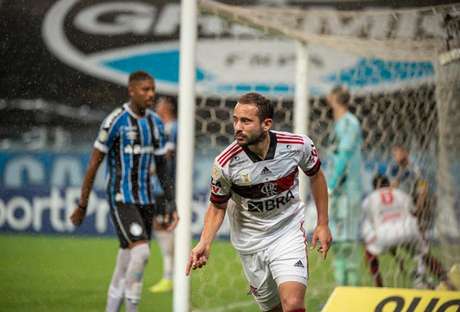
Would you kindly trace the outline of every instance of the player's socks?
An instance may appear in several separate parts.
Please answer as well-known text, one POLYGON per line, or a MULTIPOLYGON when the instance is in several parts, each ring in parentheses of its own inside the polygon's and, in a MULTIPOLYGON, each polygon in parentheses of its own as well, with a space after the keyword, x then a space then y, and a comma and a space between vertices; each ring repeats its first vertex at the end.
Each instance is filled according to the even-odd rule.
POLYGON ((447 273, 443 266, 442 265, 434 256, 427 254, 426 253, 423 257, 423 261, 430 271, 432 273, 440 280, 443 280, 447 278, 447 273))
POLYGON ((346 259, 342 258, 335 258, 334 261, 334 272, 335 280, 337 285, 345 285, 346 283, 346 259))
POLYGON ((137 310, 137 305, 140 301, 142 291, 143 277, 144 270, 149 258, 150 254, 150 250, 148 244, 144 243, 136 246, 131 249, 130 259, 126 274, 125 293, 125 299, 126 310, 131 312, 137 310))
POLYGON ((127 269, 130 257, 130 249, 119 249, 117 257, 115 269, 112 278, 109 288, 106 308, 106 312, 115 312, 119 311, 123 299, 124 293, 124 289, 125 279, 124 279, 127 269))
POLYGON ((173 266, 174 244, 174 233, 172 232, 160 231, 156 231, 155 234, 158 243, 163 257, 163 279, 172 280, 173 276, 173 266))
POLYGON ((134 300, 127 298, 125 298, 125 308, 126 312, 137 312, 137 308, 139 303, 139 300, 134 300))
POLYGON ((356 269, 354 268, 350 268, 352 269, 347 269, 347 275, 346 277, 347 281, 347 285, 353 286, 357 286, 359 282, 359 275, 356 269))
POLYGON ((379 263, 378 258, 366 250, 366 259, 368 263, 370 272, 374 282, 375 287, 383 287, 383 283, 381 275, 379 269, 379 263))

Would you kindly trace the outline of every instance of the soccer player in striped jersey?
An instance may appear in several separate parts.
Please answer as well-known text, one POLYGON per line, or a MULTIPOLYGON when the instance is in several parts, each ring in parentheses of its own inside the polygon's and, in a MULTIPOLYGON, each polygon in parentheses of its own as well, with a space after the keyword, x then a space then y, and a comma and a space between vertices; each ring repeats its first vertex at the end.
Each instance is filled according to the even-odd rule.
MULTIPOLYGON (((170 217, 171 211, 169 211, 168 201, 165 199, 163 191, 160 186, 159 194, 156 196, 157 204, 157 217, 154 223, 154 234, 159 246, 163 259, 163 276, 161 280, 148 289, 153 293, 159 293, 172 291, 173 287, 174 238, 174 233, 170 231, 165 230, 173 219, 170 217)), ((175 156, 177 139, 177 107, 175 101, 170 97, 163 96, 159 98, 155 106, 155 111, 161 119, 164 124, 166 137, 168 142, 166 149, 167 166, 170 176, 175 180, 175 164, 176 160, 175 156)))
POLYGON ((348 109, 351 97, 349 91, 342 86, 336 86, 327 97, 327 103, 332 109, 334 120, 334 128, 327 160, 327 180, 331 203, 330 210, 332 235, 336 241, 334 263, 334 272, 336 283, 340 285, 358 285, 359 271, 360 251, 358 247, 360 211, 362 196, 362 186, 361 171, 362 157, 361 153, 362 141, 362 133, 359 121, 348 109))
MULTIPOLYGON (((102 123, 91 157, 82 187, 79 204, 74 210, 71 216, 72 223, 77 226, 81 224, 85 218, 89 197, 97 170, 107 154, 108 185, 107 190, 111 216, 119 238, 120 246, 114 271, 108 293, 108 298, 106 308, 108 312, 118 311, 124 298, 126 311, 137 311, 137 307, 141 297, 144 269, 150 255, 149 241, 151 235, 154 212, 154 199, 150 182, 149 170, 151 163, 155 161, 158 175, 164 189, 167 200, 174 204, 172 184, 165 168, 165 140, 163 124, 158 116, 148 108, 153 102, 155 94, 155 85, 153 77, 142 71, 132 73, 129 77, 128 89, 130 101, 112 112, 102 123)), ((174 213, 170 229, 174 228, 178 221, 177 213, 174 213)))
POLYGON ((316 149, 311 139, 306 136, 272 130, 273 107, 271 102, 262 95, 255 93, 248 93, 239 98, 233 113, 233 121, 235 141, 215 158, 212 173, 210 202, 205 217, 204 226, 199 243, 193 248, 186 270, 187 275, 193 269, 200 268, 208 262, 212 243, 227 211, 230 221, 231 241, 240 256, 244 271, 252 294, 262 311, 305 311, 304 302, 308 273, 306 238, 303 226, 305 204, 299 199, 299 168, 310 177, 312 193, 316 204, 318 217, 312 240, 313 247, 320 241, 319 250, 325 258, 332 239, 328 224, 328 198, 326 181, 320 166, 320 160, 316 149))

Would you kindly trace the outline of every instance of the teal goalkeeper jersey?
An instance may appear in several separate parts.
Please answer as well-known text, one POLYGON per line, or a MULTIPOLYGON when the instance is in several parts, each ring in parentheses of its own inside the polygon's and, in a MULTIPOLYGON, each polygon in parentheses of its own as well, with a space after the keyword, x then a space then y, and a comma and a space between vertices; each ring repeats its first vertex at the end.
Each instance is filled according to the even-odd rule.
POLYGON ((338 195, 345 193, 349 195, 355 195, 359 196, 362 192, 362 182, 361 173, 362 157, 361 152, 363 139, 360 124, 357 118, 349 112, 348 112, 338 120, 335 124, 328 156, 328 161, 327 180, 329 189, 338 195))

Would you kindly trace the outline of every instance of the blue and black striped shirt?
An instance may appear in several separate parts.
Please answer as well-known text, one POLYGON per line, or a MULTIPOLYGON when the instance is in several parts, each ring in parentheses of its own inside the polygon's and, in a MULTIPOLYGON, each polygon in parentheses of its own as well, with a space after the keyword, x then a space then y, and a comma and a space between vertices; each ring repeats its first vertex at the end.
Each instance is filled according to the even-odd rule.
POLYGON ((135 115, 129 107, 127 102, 122 107, 115 110, 103 121, 98 137, 94 145, 95 148, 107 154, 107 160, 108 182, 107 189, 110 201, 114 204, 116 202, 121 202, 127 204, 153 204, 155 200, 153 195, 149 170, 155 155, 164 155, 166 141, 163 124, 159 117, 152 110, 147 110, 144 116, 140 117, 135 115))

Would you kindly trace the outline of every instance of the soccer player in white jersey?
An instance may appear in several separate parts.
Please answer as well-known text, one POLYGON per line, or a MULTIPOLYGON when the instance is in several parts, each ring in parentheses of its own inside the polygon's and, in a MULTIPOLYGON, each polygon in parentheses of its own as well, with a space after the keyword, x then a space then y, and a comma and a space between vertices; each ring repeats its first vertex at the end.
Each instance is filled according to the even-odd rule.
POLYGON ((374 191, 365 198, 362 205, 363 213, 362 233, 366 247, 366 259, 369 265, 370 272, 373 278, 375 286, 379 287, 383 287, 383 283, 379 268, 378 256, 384 251, 388 251, 399 246, 403 246, 411 252, 415 253, 415 258, 417 261, 417 276, 422 277, 425 273, 425 268, 423 257, 428 251, 428 246, 424 241, 418 228, 416 219, 413 215, 414 207, 411 196, 399 189, 390 187, 390 182, 386 176, 377 175, 373 180, 374 191))
POLYGON ((205 216, 204 226, 199 243, 193 248, 186 271, 188 275, 191 269, 202 268, 209 259, 212 242, 224 219, 225 213, 228 212, 231 227, 231 242, 239 254, 251 292, 262 311, 283 311, 298 312, 305 311, 304 300, 307 283, 308 273, 306 238, 303 228, 305 204, 299 199, 299 168, 310 177, 312 193, 317 207, 317 225, 313 233, 312 242, 313 249, 320 241, 319 250, 325 259, 332 239, 328 223, 328 198, 326 181, 320 166, 320 162, 317 151, 311 139, 306 136, 272 130, 273 106, 269 100, 257 93, 248 93, 239 98, 233 113, 233 121, 235 141, 216 157, 212 172, 210 203, 205 216))
POLYGON ((446 284, 449 289, 455 289, 448 277, 440 262, 429 253, 429 248, 419 228, 416 217, 414 216, 415 208, 412 197, 401 189, 390 187, 389 179, 385 176, 377 175, 373 180, 374 191, 365 198, 362 206, 363 212, 362 235, 364 239, 366 247, 366 258, 375 286, 379 287, 383 287, 383 283, 379 268, 378 256, 385 251, 389 251, 395 254, 393 250, 398 247, 402 247, 413 256, 417 263, 416 270, 413 282, 415 288, 425 288, 430 286, 425 283, 426 274, 428 270, 435 275, 438 279, 446 284), (431 265, 436 262, 436 266, 431 265))

